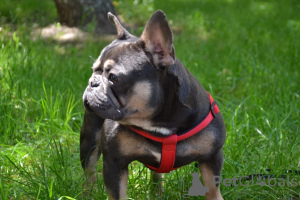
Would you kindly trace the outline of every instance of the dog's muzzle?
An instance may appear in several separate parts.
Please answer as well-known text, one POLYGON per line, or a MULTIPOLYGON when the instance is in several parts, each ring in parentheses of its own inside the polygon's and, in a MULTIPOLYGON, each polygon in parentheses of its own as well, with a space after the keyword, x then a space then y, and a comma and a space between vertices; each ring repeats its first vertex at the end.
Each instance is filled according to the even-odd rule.
POLYGON ((117 97, 114 93, 109 85, 108 80, 100 75, 94 75, 89 79, 89 84, 86 89, 83 96, 83 102, 85 107, 88 112, 94 112, 100 116, 100 117, 108 119, 118 120, 122 119, 125 115, 123 111, 122 107, 117 97))

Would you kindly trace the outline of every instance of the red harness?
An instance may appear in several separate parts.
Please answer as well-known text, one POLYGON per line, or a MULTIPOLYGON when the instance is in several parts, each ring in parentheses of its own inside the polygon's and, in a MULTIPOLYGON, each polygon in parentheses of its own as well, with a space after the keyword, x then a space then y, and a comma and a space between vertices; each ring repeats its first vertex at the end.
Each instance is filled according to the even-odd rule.
POLYGON ((162 153, 160 167, 158 168, 149 165, 145 165, 149 168, 159 173, 169 173, 169 172, 178 168, 174 168, 176 150, 177 142, 188 138, 194 135, 204 129, 213 119, 219 113, 219 109, 217 105, 209 93, 208 94, 211 102, 210 111, 206 117, 202 122, 192 129, 185 133, 179 136, 175 133, 169 136, 165 137, 157 137, 150 134, 140 129, 139 129, 132 127, 128 127, 131 129, 135 132, 145 137, 154 141, 162 143, 162 153))

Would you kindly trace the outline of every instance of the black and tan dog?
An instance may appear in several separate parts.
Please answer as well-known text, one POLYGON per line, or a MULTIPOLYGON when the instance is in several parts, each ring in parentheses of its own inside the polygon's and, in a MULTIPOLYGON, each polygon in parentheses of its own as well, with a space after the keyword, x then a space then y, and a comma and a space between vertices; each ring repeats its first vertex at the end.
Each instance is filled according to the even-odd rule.
POLYGON ((86 110, 80 138, 80 154, 82 165, 88 177, 88 184, 92 184, 95 180, 96 164, 101 154, 103 154, 103 170, 104 182, 109 195, 109 199, 117 199, 126 198, 128 174, 128 166, 132 161, 136 160, 159 172, 167 172, 181 166, 186 165, 194 161, 198 162, 204 185, 210 189, 206 194, 206 199, 223 199, 220 193, 219 185, 213 185, 213 176, 219 176, 223 165, 223 156, 222 149, 226 135, 223 119, 216 105, 210 96, 196 79, 175 56, 173 44, 173 36, 165 15, 162 11, 156 11, 148 22, 140 38, 132 35, 126 30, 122 26, 115 16, 109 13, 108 18, 116 26, 118 33, 118 38, 104 48, 92 67, 93 72, 83 96, 84 103, 86 110), (142 135, 147 133, 149 137, 142 135))

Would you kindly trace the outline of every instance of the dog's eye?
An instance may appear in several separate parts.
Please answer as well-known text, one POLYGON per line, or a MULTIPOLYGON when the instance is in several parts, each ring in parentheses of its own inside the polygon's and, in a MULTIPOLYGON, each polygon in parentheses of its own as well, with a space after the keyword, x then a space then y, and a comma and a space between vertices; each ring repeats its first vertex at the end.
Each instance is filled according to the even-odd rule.
POLYGON ((118 82, 118 77, 116 75, 112 74, 110 74, 108 80, 114 84, 118 82))

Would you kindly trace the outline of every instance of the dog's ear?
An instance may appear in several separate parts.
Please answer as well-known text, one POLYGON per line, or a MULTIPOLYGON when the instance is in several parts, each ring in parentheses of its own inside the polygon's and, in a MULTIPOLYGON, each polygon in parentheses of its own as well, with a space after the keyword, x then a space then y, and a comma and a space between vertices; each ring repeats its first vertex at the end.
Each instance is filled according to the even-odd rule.
POLYGON ((116 27, 118 35, 118 39, 123 40, 127 39, 128 38, 133 36, 123 27, 119 21, 116 16, 109 12, 108 12, 107 16, 108 16, 109 21, 116 27))
POLYGON ((167 18, 164 12, 160 10, 157 10, 152 16, 147 23, 143 32, 141 36, 141 39, 145 42, 146 50, 150 52, 152 55, 154 64, 158 67, 161 68, 165 68, 173 65, 175 61, 175 53, 173 45, 173 35, 168 23, 167 18))

